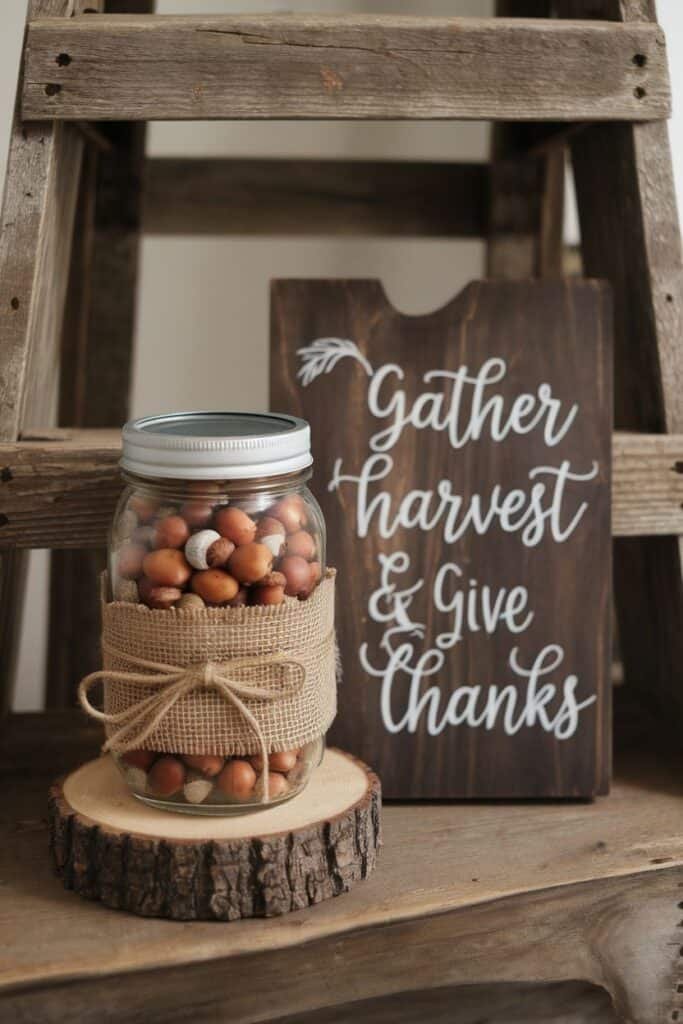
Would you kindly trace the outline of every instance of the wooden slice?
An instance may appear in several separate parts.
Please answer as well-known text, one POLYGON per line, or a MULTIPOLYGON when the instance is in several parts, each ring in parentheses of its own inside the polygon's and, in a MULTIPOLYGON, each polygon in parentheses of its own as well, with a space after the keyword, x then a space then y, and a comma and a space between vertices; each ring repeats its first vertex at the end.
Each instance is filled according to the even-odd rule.
POLYGON ((144 916, 188 920, 230 920, 259 916, 276 916, 314 904, 346 891, 373 871, 380 843, 381 792, 378 777, 358 760, 339 750, 328 750, 305 790, 297 797, 276 807, 237 816, 206 817, 155 810, 133 798, 110 757, 90 761, 51 788, 49 802, 50 846, 56 868, 66 888, 111 907, 144 916))

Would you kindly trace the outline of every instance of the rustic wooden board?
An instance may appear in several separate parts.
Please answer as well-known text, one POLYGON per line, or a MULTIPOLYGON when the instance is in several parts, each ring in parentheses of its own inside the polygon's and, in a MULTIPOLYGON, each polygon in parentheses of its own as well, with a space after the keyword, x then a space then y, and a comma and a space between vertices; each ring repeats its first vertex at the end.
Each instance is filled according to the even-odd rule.
MULTIPOLYGON (((56 378, 59 356, 59 340, 66 289, 76 197, 83 146, 81 133, 73 125, 59 125, 49 121, 27 125, 21 119, 19 110, 25 66, 22 61, 11 133, 0 220, 0 441, 15 441, 27 421, 53 423, 56 378)), ((20 630, 27 562, 20 553, 14 552, 1 556, 0 571, 0 717, 10 705, 20 630)), ((79 0, 29 0, 27 18, 45 15, 63 21, 79 8, 79 0)), ((97 9, 102 0, 94 0, 91 6, 97 9)))
MULTIPOLYGON (((90 145, 82 174, 75 238, 62 336, 58 420, 59 424, 82 427, 118 427, 128 418, 138 266, 138 248, 141 213, 141 183, 145 161, 145 123, 114 122, 100 128, 98 140, 90 145)), ((78 679, 99 667, 100 647, 98 580, 107 558, 104 549, 53 551, 50 561, 50 601, 48 642, 51 666, 46 680, 46 707, 71 706, 78 679)), ((141 14, 153 11, 151 0, 107 0, 106 10, 114 14, 133 9, 141 14)))
POLYGON ((460 118, 518 120, 599 120, 663 118, 669 115, 670 99, 663 34, 655 24, 570 23, 555 20, 434 18, 421 16, 363 15, 264 14, 242 15, 74 18, 65 26, 44 18, 31 23, 28 41, 28 67, 22 106, 24 118, 110 119, 369 118, 460 118))
MULTIPOLYGON (((602 127, 588 127, 574 137, 571 146, 580 219, 585 273, 609 279, 615 299, 615 424, 617 429, 677 433, 683 431, 683 262, 667 125, 653 123, 642 125, 615 124, 602 127)), ((652 537, 643 540, 621 539, 615 544, 615 599, 626 682, 638 691, 676 743, 683 725, 683 616, 682 559, 680 538, 652 537)), ((633 22, 654 17, 654 3, 643 0, 561 0, 560 13, 567 17, 597 14, 633 22)))
MULTIPOLYGON (((301 415, 311 423, 316 464, 315 490, 328 523, 329 561, 339 568, 341 594, 337 617, 344 675, 340 712, 332 736, 368 760, 372 753, 388 797, 471 797, 590 796, 598 790, 608 756, 603 740, 603 722, 609 717, 610 583, 609 477, 611 428, 611 345, 608 295, 598 282, 481 282, 472 284, 439 311, 421 318, 397 314, 376 281, 279 281, 272 288, 271 407, 301 415), (502 394, 508 416, 513 401, 547 381, 561 405, 557 420, 567 428, 546 444, 543 429, 512 431, 495 443, 486 426, 479 441, 463 438, 473 407, 473 384, 464 385, 459 411, 448 418, 459 393, 453 377, 463 365, 476 378, 491 358, 504 361, 495 370, 506 379, 484 389, 485 401, 502 394), (501 503, 513 490, 530 523, 529 496, 534 484, 566 462, 570 472, 587 477, 557 496, 561 529, 534 538, 513 525, 466 526, 471 502, 487 516, 497 487, 501 503), (522 586, 518 621, 483 627, 482 601, 505 601, 516 586, 522 586), (547 721, 526 720, 522 712, 535 686, 551 682, 547 721), (576 701, 587 702, 564 736, 559 711, 574 673, 578 677, 576 701), (476 621, 457 622, 457 594, 463 604, 476 595, 476 621), (527 674, 540 657, 546 670, 534 684, 527 674), (508 699, 519 701, 506 722, 500 708, 508 699), (452 375, 449 380, 428 378, 433 371, 452 375), (309 348, 319 339, 324 352, 309 348)), ((554 486, 541 502, 547 516, 554 486)))
POLYGON ((100 732, 75 712, 14 716, 2 734, 0 765, 7 792, 0 832, 0 876, 3 880, 2 923, 5 946, 0 971, 0 1019, 59 1023, 67 1017, 82 1024, 99 1024, 104 1004, 111 1022, 226 1019, 239 1024, 307 1013, 353 1001, 463 985, 503 986, 507 983, 585 981, 606 990, 617 1000, 618 1016, 642 1024, 665 1018, 675 984, 668 987, 669 973, 680 958, 683 810, 681 765, 671 750, 618 761, 611 797, 591 803, 383 806, 384 845, 377 871, 342 899, 270 920, 238 921, 226 928, 209 921, 187 924, 114 913, 62 890, 52 875, 46 849, 45 793, 50 779, 95 755, 100 732))
POLYGON ((291 801, 271 809, 235 817, 211 818, 158 811, 142 805, 129 793, 113 761, 107 756, 87 763, 51 788, 49 801, 50 843, 54 864, 66 888, 111 907, 144 916, 184 920, 234 921, 241 918, 278 916, 347 892, 373 872, 380 843, 380 787, 378 778, 367 767, 341 751, 329 750, 304 792, 291 801))
POLYGON ((489 177, 487 164, 469 163, 336 160, 195 158, 151 158, 146 164, 143 227, 147 234, 304 235, 459 237, 482 237, 486 232, 487 215, 486 204, 489 177))

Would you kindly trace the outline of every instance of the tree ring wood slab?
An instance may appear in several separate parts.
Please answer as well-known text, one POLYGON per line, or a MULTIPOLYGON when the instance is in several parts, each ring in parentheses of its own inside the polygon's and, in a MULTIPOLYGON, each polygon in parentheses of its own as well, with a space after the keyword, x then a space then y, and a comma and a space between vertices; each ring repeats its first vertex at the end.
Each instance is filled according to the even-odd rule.
POLYGON ((136 800, 127 789, 112 759, 106 756, 87 763, 51 787, 49 802, 50 846, 55 866, 66 888, 115 908, 145 916, 187 920, 231 920, 259 916, 276 916, 317 903, 346 891, 373 871, 380 843, 381 792, 378 777, 359 761, 344 752, 330 749, 300 796, 273 808, 238 816, 204 817, 155 810, 136 800))

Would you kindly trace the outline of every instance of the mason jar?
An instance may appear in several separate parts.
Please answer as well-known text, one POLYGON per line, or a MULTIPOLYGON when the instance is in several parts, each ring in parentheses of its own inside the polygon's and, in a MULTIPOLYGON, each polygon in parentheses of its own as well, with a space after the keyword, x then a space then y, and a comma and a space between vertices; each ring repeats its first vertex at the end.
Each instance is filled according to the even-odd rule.
MULTIPOLYGON (((188 412, 137 419, 124 426, 121 464, 125 485, 110 532, 107 601, 139 604, 151 610, 150 625, 190 621, 198 631, 208 629, 206 609, 247 609, 256 607, 295 606, 311 601, 325 577, 325 527, 321 511, 307 484, 312 472, 309 424, 289 415, 217 412, 188 412)), ((173 741, 178 749, 157 749, 151 741, 112 754, 127 784, 138 799, 161 808, 207 814, 247 810, 288 799, 301 791, 323 756, 324 736, 319 734, 300 747, 269 752, 255 741, 253 749, 227 756, 214 748, 198 749, 196 737, 186 750, 181 739, 173 741)), ((233 617, 247 629, 256 616, 233 617)))

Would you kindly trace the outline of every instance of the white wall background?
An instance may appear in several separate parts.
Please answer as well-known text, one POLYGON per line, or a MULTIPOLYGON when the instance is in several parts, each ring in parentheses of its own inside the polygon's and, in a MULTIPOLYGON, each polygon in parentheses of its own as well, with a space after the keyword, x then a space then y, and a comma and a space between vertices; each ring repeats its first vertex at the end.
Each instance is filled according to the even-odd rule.
MULTIPOLYGON (((483 246, 477 241, 263 238, 174 238, 145 238, 142 244, 141 285, 137 322, 132 405, 133 415, 176 408, 216 407, 252 410, 267 405, 268 355, 268 281, 277 276, 380 276, 392 301, 405 312, 422 313, 440 305, 483 270, 483 246)), ((215 123, 153 123, 148 134, 148 150, 152 155, 327 156, 478 160, 486 157, 488 134, 485 124, 231 124, 215 123)), ((159 13, 297 10, 391 12, 433 14, 490 15, 493 0, 293 0, 157 0, 159 13)), ((41 707, 46 664, 47 553, 33 551, 15 701, 17 710, 41 707)), ((3 0, 0 10, 0 169, 4 169, 26 7, 25 0, 3 0)), ((683 83, 683 5, 680 0, 659 0, 659 18, 667 33, 675 106, 671 131, 678 192, 683 190, 683 83)))

